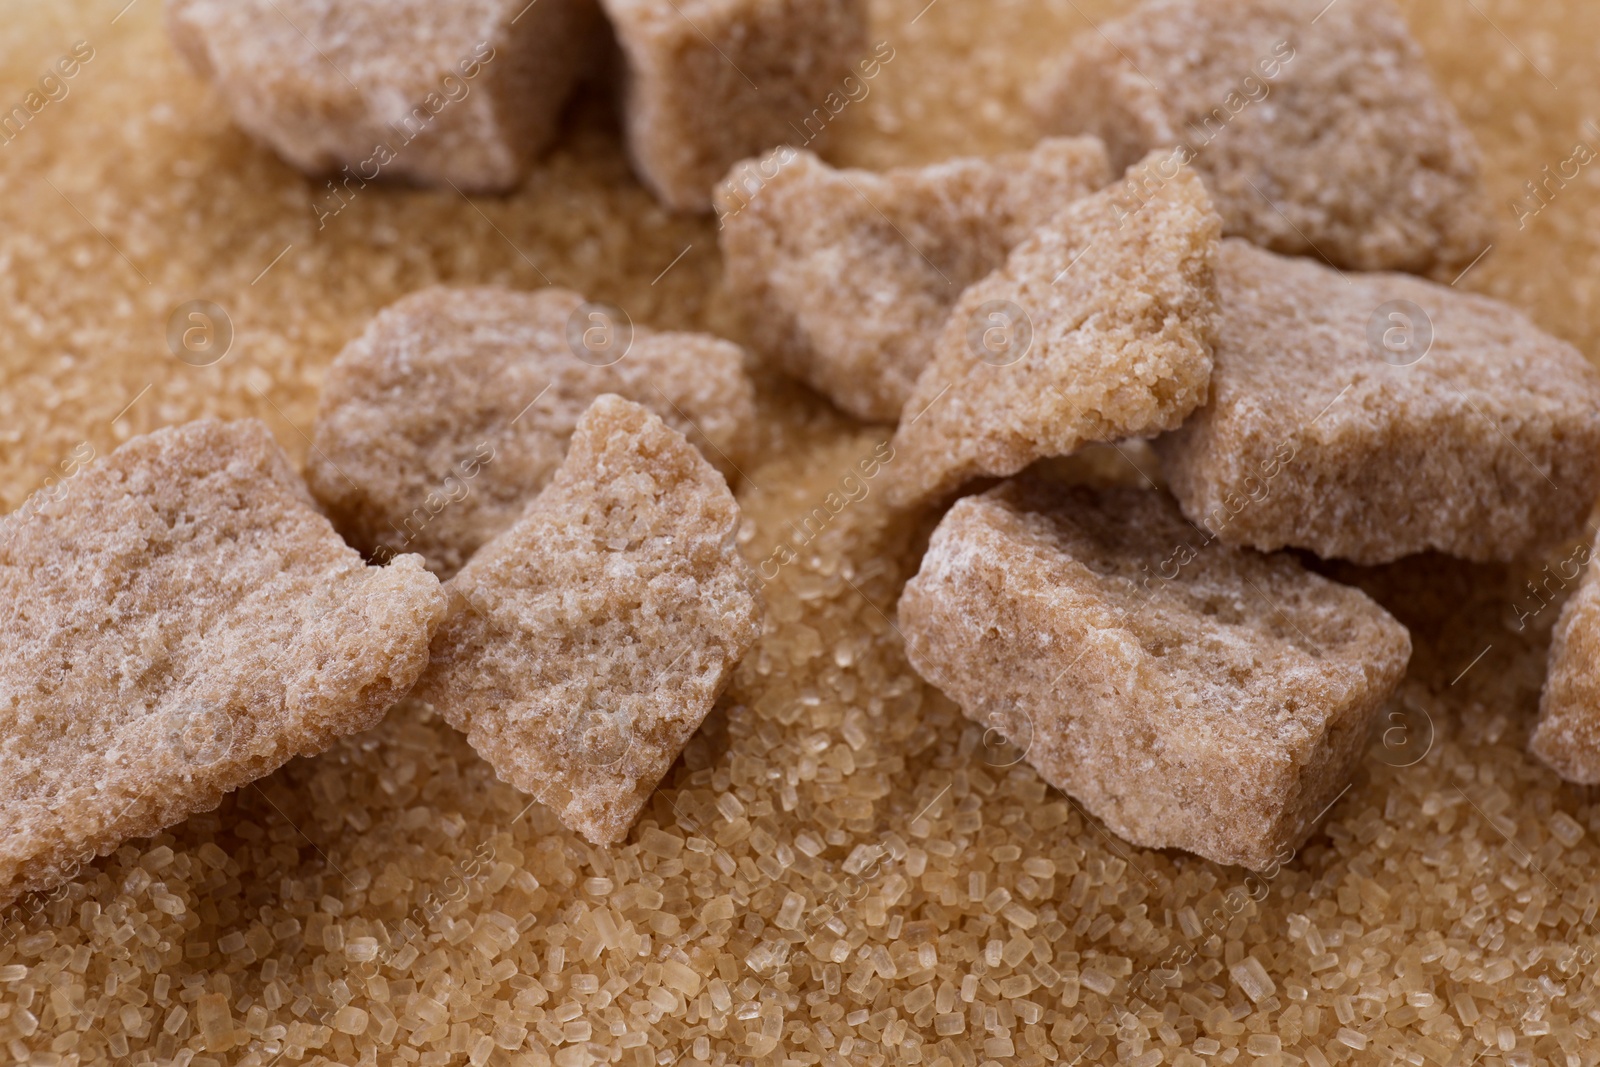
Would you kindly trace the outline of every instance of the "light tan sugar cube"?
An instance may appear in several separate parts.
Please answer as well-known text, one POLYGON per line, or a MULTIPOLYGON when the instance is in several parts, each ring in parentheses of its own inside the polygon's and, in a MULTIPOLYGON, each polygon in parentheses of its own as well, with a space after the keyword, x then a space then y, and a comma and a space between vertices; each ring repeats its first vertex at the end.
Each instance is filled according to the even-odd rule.
POLYGON ((921 373, 892 442, 899 456, 888 495, 899 506, 941 498, 975 477, 1013 475, 1038 458, 1071 454, 1088 444, 1148 436, 1177 426, 1207 396, 1218 307, 1214 270, 1220 223, 1198 178, 1186 169, 1173 168, 1161 188, 1143 206, 1126 207, 1121 184, 1071 203, 1015 248, 1003 267, 964 292, 939 336, 933 362, 921 373))
POLYGON ((369 553, 419 552, 442 578, 453 574, 484 543, 511 525, 554 473, 580 416, 601 393, 615 393, 646 405, 693 442, 731 479, 755 432, 754 389, 744 372, 742 348, 709 335, 653 331, 633 326, 619 310, 586 303, 581 295, 554 287, 526 293, 501 289, 432 287, 410 295, 387 308, 336 358, 324 383, 307 475, 312 489, 351 544, 369 553))
POLYGON ((1037 102, 1046 130, 1103 136, 1116 166, 1127 166, 1154 148, 1173 146, 1203 174, 1228 232, 1284 253, 1318 256, 1354 270, 1396 269, 1450 277, 1485 250, 1491 231, 1475 141, 1435 83, 1396 6, 1385 0, 1153 0, 1077 39, 1037 102))
POLYGON ((1600 376, 1574 347, 1540 332, 1524 315, 1497 301, 1402 274, 1344 275, 1306 259, 1281 257, 1234 238, 1224 241, 1218 267, 1222 312, 1210 401, 1177 432, 1155 442, 1173 492, 1190 518, 1225 540, 1267 551, 1290 546, 1371 565, 1430 549, 1477 561, 1511 560, 1574 537, 1600 490, 1600 376))
POLYGON ((1411 646, 1405 629, 1362 593, 1316 576, 1287 556, 1264 556, 1212 542, 1185 521, 1165 495, 1152 490, 1064 488, 1025 478, 958 502, 937 527, 918 575, 906 586, 898 619, 912 667, 959 703, 969 718, 1003 733, 1018 756, 1129 841, 1150 848, 1178 847, 1219 862, 1261 869, 1283 861, 1311 832, 1318 817, 1345 787, 1377 712, 1403 676, 1411 646))
MULTIPOLYGON (((1530 751, 1567 781, 1588 785, 1600 783, 1600 579, 1600 571, 1590 562, 1576 593, 1565 603, 1553 634, 1548 659, 1548 672, 1541 698, 1539 718, 1530 739, 1530 751)), ((1589 561, 1589 549, 1583 549, 1582 560, 1589 561)))
POLYGON ((338 172, 331 210, 376 177, 400 177, 430 185, 454 184, 464 191, 501 191, 518 184, 532 158, 554 138, 565 101, 585 66, 602 52, 603 20, 592 0, 315 0, 167 0, 168 25, 173 42, 195 71, 214 85, 238 124, 297 168, 312 173, 338 172))
POLYGON ((1027 151, 877 172, 833 169, 808 152, 786 147, 736 166, 717 191, 726 285, 758 349, 852 415, 869 421, 894 422, 933 351, 940 330, 963 289, 1000 266, 1016 244, 1068 203, 1101 187, 1111 179, 1102 145, 1093 138, 1049 138, 1027 151))
POLYGON ((431 664, 414 695, 435 704, 506 781, 551 807, 565 825, 599 845, 621 841, 653 790, 707 714, 734 666, 760 633, 761 606, 756 578, 735 547, 740 512, 722 477, 683 437, 641 406, 609 394, 598 399, 580 421, 561 469, 516 524, 480 551, 449 584, 451 614, 434 640, 431 664))
POLYGON ((821 137, 852 93, 859 94, 862 74, 880 66, 884 48, 869 53, 865 0, 600 0, 618 38, 625 61, 625 126, 629 153, 640 176, 662 202, 678 211, 709 211, 714 187, 734 163, 780 144, 821 137))
POLYGON ((66 880, 85 860, 216 806, 225 793, 268 774, 294 756, 318 753, 342 735, 370 728, 409 689, 427 662, 430 638, 445 614, 445 595, 416 556, 402 556, 387 568, 366 567, 319 513, 285 455, 261 423, 207 420, 140 436, 58 485, 52 500, 28 504, 0 521, 0 782, 7 827, 0 837, 0 900, 66 880))

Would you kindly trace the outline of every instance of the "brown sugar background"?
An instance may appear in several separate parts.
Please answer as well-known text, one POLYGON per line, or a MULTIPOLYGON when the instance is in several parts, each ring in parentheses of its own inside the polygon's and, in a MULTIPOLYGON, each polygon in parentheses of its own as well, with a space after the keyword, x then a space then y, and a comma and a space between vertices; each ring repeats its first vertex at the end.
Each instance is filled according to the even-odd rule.
MULTIPOLYGON (((1271 878, 1126 846, 1018 762, 1020 744, 985 736, 907 670, 892 609, 923 532, 892 522, 863 467, 887 433, 851 424, 774 378, 763 385, 765 448, 740 488, 750 560, 767 563, 768 632, 621 849, 589 847, 494 777, 457 734, 421 707, 401 706, 382 727, 287 768, 155 839, 129 843, 56 894, 29 897, 0 914, 0 1060, 31 1063, 350 1064, 703 1064, 1258 1063, 1593 1064, 1600 1055, 1596 855, 1600 816, 1589 791, 1564 786, 1524 754, 1566 555, 1525 574, 1423 558, 1375 571, 1333 568, 1381 596, 1412 629, 1417 649, 1404 699, 1325 827, 1271 878)), ((8 111, 80 39, 95 55, 0 153, 0 503, 16 508, 86 442, 100 455, 133 434, 203 415, 258 416, 303 461, 322 369, 378 308, 432 281, 567 286, 622 306, 639 324, 733 332, 719 298, 714 222, 669 216, 632 180, 599 93, 575 107, 557 151, 508 199, 368 186, 317 229, 326 186, 292 171, 241 134, 165 43, 156 0, 40 4, 0 3, 0 108, 8 111), (197 298, 225 307, 235 334, 228 357, 206 368, 175 360, 165 338, 172 309, 197 298)), ((1600 346, 1594 299, 1600 200, 1588 167, 1521 228, 1509 203, 1585 144, 1600 149, 1600 72, 1591 55, 1600 15, 1591 3, 1413 0, 1404 6, 1436 73, 1483 145, 1502 231, 1461 285, 1507 298, 1594 357, 1600 346)), ((836 120, 832 160, 874 167, 1025 146, 1033 134, 1021 101, 1044 59, 1115 6, 1079 0, 879 0, 873 33, 895 56, 836 120)))

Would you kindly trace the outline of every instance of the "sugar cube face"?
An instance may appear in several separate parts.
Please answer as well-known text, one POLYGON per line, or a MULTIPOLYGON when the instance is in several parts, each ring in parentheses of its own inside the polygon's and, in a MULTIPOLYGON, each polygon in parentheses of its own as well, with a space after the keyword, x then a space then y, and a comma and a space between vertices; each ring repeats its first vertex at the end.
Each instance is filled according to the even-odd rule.
POLYGON ((877 62, 867 49, 865 0, 600 0, 614 27, 625 61, 625 124, 629 153, 641 178, 665 204, 680 211, 709 211, 714 187, 736 162, 782 144, 821 138, 834 121, 833 101, 846 100, 859 65, 877 62))
POLYGON ((1345 786, 1375 716, 1403 676, 1411 646, 1405 629, 1362 593, 1314 575, 1288 556, 1265 556, 1223 545, 1187 524, 1166 496, 1152 489, 1065 487, 1027 476, 956 504, 936 529, 918 575, 908 584, 899 605, 899 623, 913 668, 960 704, 967 716, 1009 739, 993 749, 1010 763, 1024 758, 1049 782, 1077 799, 1118 834, 1145 848, 1179 847, 1218 862, 1260 869, 1285 860, 1345 786))
POLYGON ((833 169, 808 152, 785 147, 734 168, 717 192, 726 285, 758 349, 851 414, 868 421, 894 422, 931 355, 940 330, 963 289, 1002 265, 1010 249, 1067 204, 1110 181, 1103 146, 1094 138, 1048 138, 1029 151, 878 172, 833 169))
POLYGON ((737 662, 759 634, 761 611, 757 578, 735 547, 740 512, 721 475, 682 436, 643 407, 607 394, 584 413, 559 472, 516 524, 484 548, 448 584, 451 613, 434 640, 431 663, 415 694, 437 706, 505 780, 551 807, 566 825, 599 845, 623 839, 651 793, 706 715, 737 662))
POLYGON ((893 443, 900 456, 889 491, 891 502, 902 506, 943 497, 975 477, 1012 475, 1041 457, 1068 455, 1088 444, 1147 436, 1175 427, 1206 398, 1217 315, 1214 269, 1221 224, 1197 176, 1176 166, 1147 202, 1130 202, 1124 182, 1071 203, 1012 250, 1004 266, 964 292, 938 338, 934 360, 921 374, 905 406, 893 443))
POLYGON ((1380 563, 1430 549, 1477 561, 1512 560, 1575 536, 1600 488, 1600 376, 1575 348, 1538 330, 1523 314, 1491 299, 1401 274, 1345 275, 1309 260, 1279 256, 1236 239, 1225 240, 1218 266, 1222 311, 1209 403, 1178 431, 1155 442, 1172 489, 1189 518, 1229 542, 1270 550, 1291 546, 1360 563, 1380 563))
POLYGON ((1600 572, 1591 562, 1579 587, 1565 605, 1554 630, 1538 721, 1530 739, 1530 751, 1566 780, 1587 785, 1600 784, 1600 572))
POLYGON ((397 552, 418 552, 442 578, 455 573, 477 548, 511 525, 554 474, 579 417, 598 396, 609 391, 646 405, 700 447, 711 462, 732 479, 755 434, 754 389, 744 372, 742 348, 709 335, 653 331, 633 326, 624 313, 555 287, 526 293, 501 289, 434 287, 409 295, 380 313, 334 362, 325 381, 307 469, 312 490, 353 546, 385 558, 397 552))
POLYGON ((337 172, 339 202, 376 177, 400 177, 426 184, 454 184, 463 191, 503 191, 518 184, 531 160, 555 135, 562 109, 578 77, 600 52, 604 24, 592 0, 355 0, 167 0, 168 27, 176 47, 194 69, 215 86, 239 125, 295 166, 310 173, 337 172))
POLYGON ((1313 255, 1354 270, 1406 270, 1451 278, 1488 246, 1490 226, 1476 143, 1429 75, 1423 56, 1391 0, 1342 0, 1326 7, 1303 0, 1149 0, 1134 11, 1078 38, 1037 101, 1043 124, 1049 131, 1100 134, 1107 142, 1114 165, 1125 166, 1156 147, 1173 146, 1204 175, 1229 233, 1283 253, 1313 255))
POLYGON ((52 497, 0 519, 0 638, 7 652, 0 667, 0 795, 10 826, 0 841, 0 900, 61 882, 92 857, 215 806, 225 793, 268 774, 294 756, 317 753, 343 735, 372 727, 423 671, 432 634, 445 615, 445 595, 417 556, 402 556, 387 568, 368 568, 320 515, 284 453, 261 423, 206 420, 138 437, 54 487, 52 497))

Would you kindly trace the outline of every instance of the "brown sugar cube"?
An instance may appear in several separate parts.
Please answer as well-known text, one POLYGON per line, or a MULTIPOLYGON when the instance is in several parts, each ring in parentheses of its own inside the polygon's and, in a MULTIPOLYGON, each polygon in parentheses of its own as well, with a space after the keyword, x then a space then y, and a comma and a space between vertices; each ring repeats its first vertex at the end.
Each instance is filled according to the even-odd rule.
POLYGON ((1452 277, 1485 249, 1491 229, 1475 141, 1433 81, 1399 11, 1390 0, 1341 0, 1325 5, 1304 0, 1153 0, 1077 39, 1037 103, 1046 130, 1097 134, 1106 140, 1114 166, 1128 166, 1154 148, 1170 147, 1202 173, 1224 219, 1225 231, 1286 254, 1310 254, 1356 270, 1394 269, 1452 277))
POLYGON ((852 415, 868 421, 894 422, 931 357, 940 330, 963 289, 1002 265, 1011 249, 1066 204, 1105 185, 1110 179, 1103 146, 1093 138, 1050 138, 1028 151, 877 172, 833 169, 808 152, 785 147, 736 167, 717 191, 726 285, 758 349, 852 415))
POLYGON ((625 125, 629 152, 637 172, 660 200, 675 210, 704 212, 711 208, 713 187, 736 162, 798 138, 815 139, 823 135, 833 120, 835 100, 847 103, 860 74, 876 73, 881 53, 867 53, 865 0, 600 0, 618 38, 625 61, 625 125))
POLYGON ((1148 436, 1175 427, 1206 398, 1218 306, 1214 269, 1220 223, 1199 180, 1187 169, 1176 169, 1146 204, 1130 211, 1120 204, 1122 186, 1114 186, 1070 204, 1015 248, 1002 268, 965 290, 938 339, 933 362, 921 373, 892 442, 901 456, 888 491, 890 502, 900 506, 945 496, 973 477, 1011 475, 1041 457, 1068 455, 1088 444, 1148 436))
POLYGON ((171 39, 193 69, 216 88, 237 123, 292 164, 309 173, 332 173, 339 186, 316 211, 323 221, 369 181, 396 176, 431 185, 454 184, 464 191, 503 191, 518 184, 532 158, 552 140, 571 88, 591 59, 602 54, 603 21, 593 0, 301 0, 167 0, 167 18, 171 39))
POLYGON ((582 416, 561 469, 516 524, 480 551, 449 584, 451 614, 434 640, 431 663, 415 694, 436 705, 504 780, 552 808, 564 824, 598 845, 621 841, 655 787, 708 713, 736 663, 759 635, 762 612, 757 579, 734 545, 740 512, 721 475, 679 434, 646 408, 606 394, 582 416))
POLYGON ((1155 442, 1171 487, 1188 517, 1227 541, 1267 551, 1295 547, 1371 565, 1430 549, 1480 562, 1515 559, 1575 536, 1600 488, 1600 376, 1575 348, 1541 332, 1519 312, 1494 300, 1401 274, 1344 275, 1307 259, 1286 258, 1229 238, 1217 263, 1222 310, 1209 403, 1178 431, 1155 442))
POLYGON ((84 861, 216 806, 224 794, 271 772, 294 756, 320 752, 341 736, 372 727, 423 671, 432 634, 445 615, 446 597, 416 556, 402 556, 387 568, 368 568, 322 517, 281 449, 261 423, 205 420, 140 436, 61 483, 53 499, 0 518, 0 738, 0 799, 9 827, 0 836, 0 901, 70 879, 84 861))
MULTIPOLYGON (((1566 603, 1554 629, 1548 660, 1548 672, 1541 698, 1540 715, 1530 739, 1530 751, 1564 779, 1586 785, 1600 784, 1600 570, 1590 563, 1578 589, 1566 603)), ((1589 561, 1588 545, 1582 547, 1582 560, 1589 561)))
POLYGON ((704 334, 657 332, 632 327, 624 314, 559 288, 520 292, 491 288, 434 288, 409 295, 386 309, 337 357, 325 381, 307 474, 311 488, 347 539, 367 553, 418 552, 442 578, 453 574, 480 546, 511 525, 554 474, 579 417, 597 396, 610 391, 646 405, 694 442, 725 475, 732 478, 755 433, 754 390, 743 369, 744 351, 736 345, 704 334))
POLYGON ((1217 862, 1260 869, 1285 860, 1346 786, 1375 716, 1404 674, 1411 647, 1406 630, 1363 593, 1312 574, 1287 555, 1266 556, 1221 545, 1189 525, 1164 494, 1148 489, 1060 487, 1026 477, 958 502, 938 525, 918 575, 905 587, 898 619, 912 667, 961 706, 968 717, 1008 738, 1010 749, 1126 839, 1145 848, 1179 847, 1217 862))

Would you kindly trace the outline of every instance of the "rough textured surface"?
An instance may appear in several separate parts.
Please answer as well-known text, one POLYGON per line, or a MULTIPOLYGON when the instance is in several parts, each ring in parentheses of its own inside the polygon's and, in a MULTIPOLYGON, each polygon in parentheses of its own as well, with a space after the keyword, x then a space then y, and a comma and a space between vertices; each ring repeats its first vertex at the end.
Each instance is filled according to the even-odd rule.
POLYGON ((939 337, 933 361, 922 373, 905 405, 893 444, 903 458, 895 469, 890 500, 903 504, 940 498, 974 477, 1011 475, 1040 457, 1068 455, 1087 444, 1149 435, 1175 427, 1207 396, 1217 315, 1217 289, 1214 272, 1220 225, 1200 181, 1188 170, 1176 170, 1147 202, 1129 203, 1126 181, 1069 205, 1015 248, 1003 267, 963 293, 939 337))
POLYGON ((1497 301, 1400 274, 1344 275, 1308 260, 1284 258, 1233 239, 1225 241, 1218 268, 1222 313, 1210 402, 1177 432, 1155 442, 1172 489, 1190 518, 1225 540, 1269 551, 1288 546, 1364 563, 1379 563, 1430 548, 1478 561, 1515 559, 1551 547, 1576 534, 1600 489, 1600 376, 1575 348, 1541 332, 1521 313, 1497 301))
POLYGON ((712 189, 734 163, 776 145, 821 136, 850 91, 845 81, 867 54, 865 0, 600 0, 613 25, 626 60, 625 119, 629 151, 639 175, 664 203, 679 210, 706 211, 712 206, 712 189))
POLYGON ((1126 166, 1156 147, 1176 146, 1206 178, 1229 232, 1285 253, 1316 255, 1351 269, 1431 272, 1448 280, 1484 250, 1490 235, 1477 146, 1434 82, 1420 50, 1391 0, 1343 0, 1325 5, 1306 0, 1153 0, 1077 41, 1037 102, 1045 127, 1053 132, 1094 133, 1104 137, 1116 166, 1126 166))
POLYGON ((580 416, 601 393, 615 393, 647 406, 688 437, 731 482, 755 438, 754 390, 743 369, 744 352, 736 345, 704 334, 658 332, 632 326, 617 310, 590 305, 578 294, 553 287, 526 293, 492 288, 454 289, 435 287, 408 296, 380 313, 334 362, 324 385, 307 479, 343 534, 359 549, 382 556, 417 551, 442 578, 452 575, 483 544, 511 525, 554 474, 580 416))
POLYGON ((598 399, 579 421, 568 456, 553 480, 518 522, 475 557, 450 584, 451 614, 433 642, 432 661, 415 695, 436 705, 504 779, 552 808, 565 824, 599 845, 622 841, 657 784, 706 716, 736 663, 760 633, 761 606, 754 574, 734 547, 740 512, 722 477, 677 433, 640 405, 609 394, 598 399))
POLYGON ((337 205, 380 175, 483 191, 510 189, 522 179, 533 156, 551 142, 572 87, 588 61, 600 55, 601 19, 592 0, 268 0, 166 0, 172 41, 197 73, 214 84, 239 125, 268 144, 288 162, 310 173, 332 172, 337 205))
POLYGON ((1014 246, 1071 201, 1106 185, 1110 178, 1103 146, 1093 138, 1047 138, 1030 150, 878 172, 831 168, 810 153, 785 147, 736 167, 717 191, 726 285, 758 349, 853 416, 894 423, 932 354, 940 330, 964 289, 1000 266, 1014 246))
POLYGON ((957 701, 969 717, 1011 739, 1027 762, 1120 835, 1146 848, 1180 847, 1219 862, 1260 870, 1281 862, 1305 841, 1319 817, 1347 785, 1376 714, 1403 677, 1411 646, 1405 629, 1364 594, 1311 574, 1287 556, 1267 557, 1210 542, 1183 519, 1166 495, 1144 489, 1070 490, 1025 478, 957 503, 938 526, 917 576, 907 585, 898 609, 909 661, 923 677, 957 701))
POLYGON ((130 838, 145 836, 216 805, 225 793, 272 772, 293 756, 319 753, 340 736, 371 728, 423 671, 432 632, 443 617, 445 597, 414 556, 402 557, 389 569, 367 569, 318 513, 285 456, 261 423, 206 421, 158 431, 130 442, 97 464, 90 455, 54 493, 0 521, 0 800, 7 826, 0 838, 0 901, 54 885, 130 838))
MULTIPOLYGON (((1530 738, 1529 750, 1566 780, 1586 785, 1600 784, 1600 569, 1589 566, 1577 590, 1563 606, 1553 634, 1548 663, 1548 673, 1540 703, 1540 718, 1530 738)), ((1573 555, 1574 564, 1590 563, 1590 547, 1584 544, 1581 561, 1573 555)))

